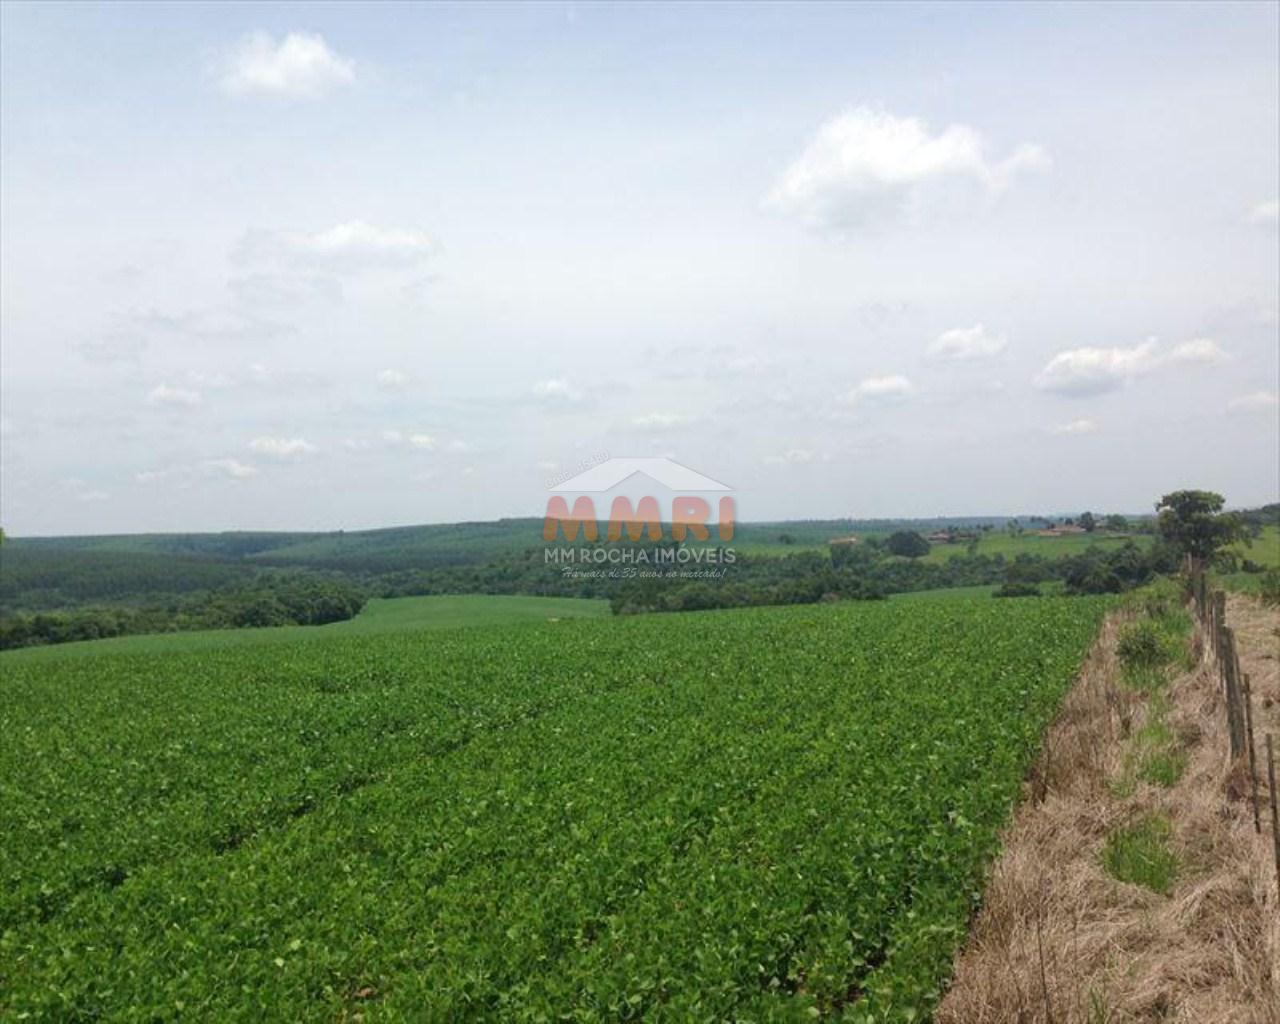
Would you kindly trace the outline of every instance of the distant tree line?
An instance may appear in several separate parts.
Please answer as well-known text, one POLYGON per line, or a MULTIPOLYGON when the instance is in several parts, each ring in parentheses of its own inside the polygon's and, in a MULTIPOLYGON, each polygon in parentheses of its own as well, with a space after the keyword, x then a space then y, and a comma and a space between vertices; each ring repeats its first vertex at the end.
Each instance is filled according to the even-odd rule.
MULTIPOLYGON (((766 524, 743 524, 736 561, 717 579, 629 576, 607 563, 602 573, 562 572, 546 562, 543 547, 517 543, 533 520, 315 535, 234 534, 22 541, 4 544, 0 559, 0 647, 174 630, 323 623, 352 617, 367 596, 394 597, 462 593, 607 598, 616 614, 845 600, 874 600, 899 592, 969 586, 992 586, 1001 597, 1032 596, 1053 580, 1068 594, 1118 592, 1179 568, 1179 559, 1196 551, 1223 571, 1263 569, 1225 547, 1280 522, 1280 504, 1242 513, 1223 513, 1221 495, 1187 490, 1164 496, 1157 505, 1158 518, 1131 522, 1119 516, 1079 515, 1080 526, 1157 533, 1151 546, 1092 547, 1071 557, 983 555, 977 539, 993 522, 958 522, 936 532, 970 540, 961 552, 937 563, 924 560, 930 542, 908 524, 885 520, 886 535, 832 543, 822 552, 811 547, 853 524, 842 520, 789 523, 784 534, 766 524), (749 538, 784 544, 784 554, 749 554, 749 538)), ((638 553, 678 544, 645 540, 628 545, 638 553)), ((1010 520, 1005 530, 1021 531, 1018 520, 1010 520)))
MULTIPOLYGON (((1176 573, 1187 555, 1222 571, 1235 571, 1241 560, 1226 546, 1256 535, 1263 526, 1280 523, 1280 504, 1243 514, 1223 512, 1224 498, 1212 492, 1190 490, 1168 493, 1157 502, 1156 541, 1144 549, 1131 541, 1113 549, 1094 546, 1079 554, 1051 559, 1024 552, 1011 559, 977 554, 975 549, 936 565, 918 560, 931 549, 927 540, 914 531, 899 530, 881 542, 832 545, 829 563, 809 554, 767 560, 767 567, 745 559, 729 581, 716 586, 701 582, 672 586, 669 580, 637 581, 623 585, 611 599, 614 612, 675 611, 760 604, 806 603, 841 599, 879 599, 891 593, 951 587, 998 584, 994 597, 1022 597, 1040 594, 1040 584, 1058 580, 1067 595, 1118 593, 1148 583, 1157 576, 1176 573)), ((1099 521, 1089 512, 1080 517, 1081 526, 1090 533, 1099 521)), ((1107 527, 1120 528, 1122 517, 1107 516, 1107 527)), ((1261 572, 1263 567, 1244 559, 1247 570, 1261 572)))
POLYGON ((750 559, 733 568, 726 582, 674 583, 670 580, 638 580, 622 584, 610 600, 614 611, 621 614, 654 611, 678 611, 766 604, 812 603, 827 600, 876 600, 894 593, 983 585, 1000 586, 999 596, 1028 596, 1039 593, 1039 584, 1059 579, 1068 595, 1115 593, 1144 584, 1158 575, 1176 571, 1180 556, 1176 547, 1161 543, 1145 548, 1129 543, 1115 549, 1094 548, 1078 555, 1052 559, 1023 553, 1010 560, 999 554, 956 556, 938 564, 887 557, 885 551, 867 546, 842 546, 833 549, 833 559, 807 554, 764 560, 768 565, 755 565, 750 559))
POLYGON ((342 578, 296 575, 262 575, 251 585, 216 590, 167 602, 140 606, 80 607, 67 610, 11 614, 0 617, 0 649, 97 639, 143 633, 295 625, 317 625, 350 619, 359 613, 366 600, 364 590, 342 578))
POLYGON ((118 603, 141 597, 193 594, 249 582, 258 572, 251 566, 197 556, 53 548, 7 542, 0 553, 0 609, 29 611, 65 608, 88 603, 118 603))

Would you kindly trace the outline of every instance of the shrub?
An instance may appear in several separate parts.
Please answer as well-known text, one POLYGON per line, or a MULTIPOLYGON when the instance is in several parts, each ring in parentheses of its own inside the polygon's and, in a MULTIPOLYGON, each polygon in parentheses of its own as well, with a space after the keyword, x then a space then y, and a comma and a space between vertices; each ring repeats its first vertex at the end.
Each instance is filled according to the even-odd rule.
POLYGON ((913 531, 898 531, 890 536, 885 543, 887 548, 892 554, 913 558, 921 557, 928 554, 930 550, 930 543, 918 533, 913 531))
POLYGON ((1123 582, 1115 572, 1100 565, 1086 567, 1081 571, 1069 574, 1066 581, 1065 592, 1074 595, 1120 593, 1124 588, 1123 582))
POLYGON ((1185 753, 1166 747, 1147 752, 1140 760, 1137 771, 1138 777, 1153 784, 1166 788, 1174 786, 1181 777, 1186 767, 1187 759, 1185 753))
POLYGON ((1007 582, 993 592, 993 596, 999 598, 1036 597, 1041 596, 1041 591, 1034 583, 1024 582, 1007 582))
POLYGON ((1171 578, 1163 578, 1139 590, 1137 595, 1142 611, 1151 618, 1159 618, 1183 612, 1183 596, 1178 582, 1171 578))
POLYGON ((1119 881, 1143 886, 1162 895, 1169 895, 1177 876, 1179 864, 1177 855, 1171 848, 1172 829, 1168 818, 1162 815, 1151 815, 1113 833, 1109 836, 1103 852, 1103 864, 1108 873, 1119 881))
POLYGON ((1117 645, 1117 653, 1123 667, 1128 671, 1158 668, 1167 662, 1168 656, 1164 642, 1154 622, 1148 618, 1132 623, 1122 628, 1117 645))
POLYGON ((1135 736, 1134 766, 1136 777, 1158 786, 1172 787, 1181 777, 1187 763, 1186 754, 1180 747, 1177 735, 1168 723, 1169 701, 1159 693, 1152 697, 1148 707, 1146 722, 1135 736))
POLYGON ((1280 605, 1280 569, 1273 568, 1264 573, 1260 582, 1259 592, 1263 603, 1270 605, 1280 605))

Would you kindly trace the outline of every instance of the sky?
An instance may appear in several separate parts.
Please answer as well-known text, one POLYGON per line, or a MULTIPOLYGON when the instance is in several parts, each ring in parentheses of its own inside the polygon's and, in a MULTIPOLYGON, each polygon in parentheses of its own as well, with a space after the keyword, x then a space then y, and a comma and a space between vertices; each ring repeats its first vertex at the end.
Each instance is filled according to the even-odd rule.
POLYGON ((672 458, 735 488, 740 520, 1147 510, 1161 494, 1187 485, 1215 489, 1240 508, 1280 495, 1280 5, 664 5, 18 4, 0 5, 0 523, 10 535, 249 529, 345 529, 542 514, 551 483, 603 457, 672 458))

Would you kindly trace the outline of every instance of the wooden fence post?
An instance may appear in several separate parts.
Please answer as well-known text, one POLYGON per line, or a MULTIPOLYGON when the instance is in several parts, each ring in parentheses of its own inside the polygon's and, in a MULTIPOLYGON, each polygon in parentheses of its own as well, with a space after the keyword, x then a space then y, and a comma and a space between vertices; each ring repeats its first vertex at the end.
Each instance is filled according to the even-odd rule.
POLYGON ((1234 761, 1244 753, 1244 723, 1241 711, 1241 695, 1233 631, 1228 627, 1224 627, 1222 631, 1223 648, 1221 652, 1221 659, 1228 719, 1231 761, 1234 761))
POLYGON ((1213 629, 1215 636, 1215 651, 1221 654, 1221 646, 1222 632, 1226 627, 1225 602, 1225 592, 1216 589, 1211 596, 1213 629))
POLYGON ((1280 817, 1278 819, 1276 781, 1272 736, 1269 732, 1266 739, 1271 815, 1278 896, 1280 896, 1280 817))
POLYGON ((1258 792, 1256 756, 1252 709, 1251 682, 1249 674, 1244 674, 1243 679, 1244 702, 1246 717, 1247 747, 1248 752, 1252 807, 1256 834, 1261 834, 1258 792))

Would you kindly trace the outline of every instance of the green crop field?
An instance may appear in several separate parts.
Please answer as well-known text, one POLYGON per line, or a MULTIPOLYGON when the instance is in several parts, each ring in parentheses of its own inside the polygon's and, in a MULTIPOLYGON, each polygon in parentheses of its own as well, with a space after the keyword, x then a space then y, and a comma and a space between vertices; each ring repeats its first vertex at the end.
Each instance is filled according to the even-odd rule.
POLYGON ((230 647, 292 644, 345 636, 476 625, 493 625, 576 617, 596 617, 610 615, 608 601, 586 599, 496 595, 445 595, 388 599, 370 599, 356 618, 320 626, 296 626, 179 632, 140 635, 26 648, 0 654, 0 667, 6 663, 5 659, 56 659, 68 656, 97 656, 105 653, 122 654, 171 652, 230 647))
MULTIPOLYGON (((1130 541, 1142 547, 1150 546, 1153 539, 1151 535, 1136 534, 1131 536, 1109 537, 1101 533, 1072 535, 1057 537, 1043 537, 1033 533, 1014 535, 1000 531, 992 531, 980 537, 976 553, 991 556, 999 554, 1011 560, 1021 553, 1051 559, 1082 554, 1094 545, 1104 550, 1120 547, 1130 541)), ((967 554, 967 547, 965 543, 947 544, 934 543, 922 560, 935 563, 967 554)))
MULTIPOLYGON (((999 530, 993 530, 980 535, 976 554, 989 556, 1002 555, 1008 559, 1024 554, 1050 559, 1079 555, 1094 547, 1104 550, 1113 550, 1131 541, 1145 549, 1154 541, 1151 534, 1109 535, 1102 533, 1053 537, 1043 537, 1031 532, 1015 535, 999 530)), ((734 543, 740 554, 758 556, 777 556, 805 551, 820 551, 825 553, 829 548, 828 539, 847 535, 828 529, 825 538, 814 533, 802 534, 789 546, 781 544, 773 537, 757 530, 744 541, 734 543)), ((929 552, 920 561, 938 564, 954 557, 963 557, 969 554, 967 543, 960 542, 955 544, 933 543, 929 552)), ((885 531, 853 532, 861 538, 879 537, 882 541, 890 535, 885 531)))
MULTIPOLYGON (((1232 546, 1229 550, 1242 560, 1250 560, 1267 569, 1280 568, 1280 528, 1273 526, 1266 526, 1259 537, 1247 544, 1242 542, 1232 546)), ((1230 590, 1257 595, 1261 592, 1264 577, 1259 572, 1238 572, 1222 574, 1219 578, 1222 585, 1230 590)))
POLYGON ((336 632, 363 633, 401 631, 406 629, 439 628, 467 625, 491 625, 585 616, 609 616, 607 601, 567 598, 495 595, 449 595, 410 598, 372 599, 355 619, 328 627, 336 632))
POLYGON ((1248 559, 1268 568, 1280 567, 1280 527, 1266 526, 1262 531, 1261 536, 1247 544, 1239 543, 1233 546, 1230 550, 1242 559, 1248 559))
POLYGON ((943 983, 1025 769, 1107 606, 1105 599, 880 602, 373 633, 354 628, 298 643, 149 652, 97 644, 97 656, 0 657, 0 805, 0 1016, 56 1020, 455 1020, 775 1019, 845 1013, 855 1020, 927 1014, 943 983))

